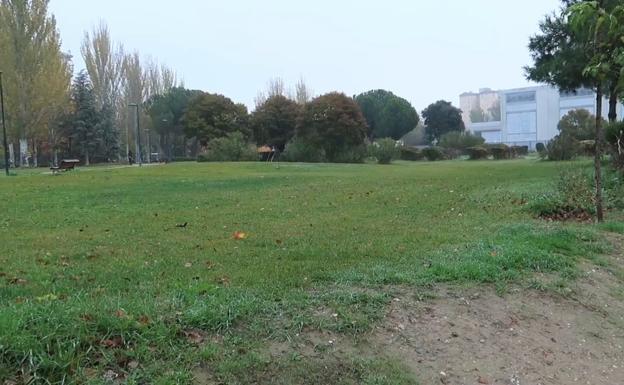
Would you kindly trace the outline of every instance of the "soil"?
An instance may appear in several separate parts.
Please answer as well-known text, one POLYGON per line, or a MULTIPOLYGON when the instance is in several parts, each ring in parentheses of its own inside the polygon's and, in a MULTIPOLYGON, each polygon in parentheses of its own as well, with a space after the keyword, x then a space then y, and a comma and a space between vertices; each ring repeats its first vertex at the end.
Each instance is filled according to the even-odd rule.
POLYGON ((438 289, 433 300, 420 301, 407 289, 392 302, 384 324, 375 331, 372 337, 379 349, 402 360, 413 372, 422 384, 440 384, 563 385, 576 384, 607 385, 624 384, 624 286, 616 271, 624 267, 623 237, 613 237, 617 252, 610 258, 613 269, 607 269, 587 264, 582 265, 583 275, 565 296, 533 290, 523 290, 498 296, 493 289, 484 288, 458 289, 449 287, 438 289))

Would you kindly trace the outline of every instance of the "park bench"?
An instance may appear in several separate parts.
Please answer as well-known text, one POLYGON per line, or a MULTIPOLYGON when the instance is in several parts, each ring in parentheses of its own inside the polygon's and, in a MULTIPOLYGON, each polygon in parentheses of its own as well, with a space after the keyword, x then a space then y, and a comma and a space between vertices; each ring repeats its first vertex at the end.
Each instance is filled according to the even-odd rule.
POLYGON ((61 172, 69 171, 70 170, 74 170, 77 165, 79 165, 80 161, 81 160, 73 159, 64 159, 59 162, 58 166, 54 166, 50 167, 51 171, 52 171, 53 175, 55 175, 61 172))

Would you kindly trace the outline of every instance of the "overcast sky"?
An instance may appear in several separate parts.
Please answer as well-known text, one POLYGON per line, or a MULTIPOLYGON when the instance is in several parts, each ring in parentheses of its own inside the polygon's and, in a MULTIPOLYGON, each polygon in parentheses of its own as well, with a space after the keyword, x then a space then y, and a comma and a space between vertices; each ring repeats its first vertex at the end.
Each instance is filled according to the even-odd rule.
POLYGON ((486 87, 497 89, 521 87, 530 84, 524 79, 522 67, 530 63, 527 45, 529 36, 537 32, 539 19, 558 8, 559 0, 445 0, 429 1, 403 0, 266 0, 262 1, 240 0, 51 0, 50 9, 56 17, 65 49, 73 54, 77 69, 84 67, 80 54, 80 44, 84 33, 102 20, 108 24, 113 37, 129 50, 137 50, 143 55, 152 57, 176 70, 184 80, 186 87, 220 93, 251 107, 258 90, 263 89, 270 77, 281 77, 289 84, 294 84, 302 75, 316 94, 337 90, 350 95, 377 88, 387 89, 409 100, 420 111, 432 102, 443 98, 457 105, 460 93, 486 87))

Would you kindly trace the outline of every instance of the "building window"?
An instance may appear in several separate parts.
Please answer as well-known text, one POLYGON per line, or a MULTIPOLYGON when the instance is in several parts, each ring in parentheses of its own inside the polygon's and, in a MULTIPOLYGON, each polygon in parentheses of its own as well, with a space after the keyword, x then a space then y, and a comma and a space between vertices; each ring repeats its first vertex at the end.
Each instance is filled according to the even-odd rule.
POLYGON ((522 92, 508 93, 506 96, 506 102, 509 104, 516 103, 520 103, 535 102, 536 98, 536 94, 533 90, 528 92, 522 92))
POLYGON ((563 98, 573 97, 586 96, 593 96, 596 94, 593 90, 585 88, 581 88, 573 92, 566 91, 562 92, 560 92, 560 96, 563 98))

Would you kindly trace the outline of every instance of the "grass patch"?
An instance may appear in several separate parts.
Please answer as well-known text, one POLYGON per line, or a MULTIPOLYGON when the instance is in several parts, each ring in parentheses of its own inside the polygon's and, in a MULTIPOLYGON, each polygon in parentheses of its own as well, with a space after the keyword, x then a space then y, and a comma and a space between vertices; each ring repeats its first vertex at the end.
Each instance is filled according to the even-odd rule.
POLYGON ((192 369, 200 362, 210 362, 210 377, 229 383, 246 383, 269 374, 298 383, 329 383, 327 373, 345 371, 345 383, 392 384, 414 383, 386 357, 341 357, 337 367, 325 370, 326 363, 273 360, 265 351, 273 341, 289 341, 305 330, 320 330, 356 338, 381 319, 390 297, 378 287, 395 284, 430 285, 441 282, 495 283, 503 290, 507 283, 524 279, 538 271, 574 278, 577 260, 605 249, 594 229, 575 225, 551 224, 532 220, 519 202, 526 191, 547 189, 557 173, 556 164, 525 161, 412 163, 400 162, 391 166, 361 165, 286 164, 278 168, 265 164, 175 164, 159 167, 111 169, 85 169, 55 177, 33 173, 0 180, 0 378, 19 378, 22 374, 51 383, 99 383, 114 375, 130 383, 192 383, 192 369), (235 240, 233 232, 245 232, 245 239, 235 240))

